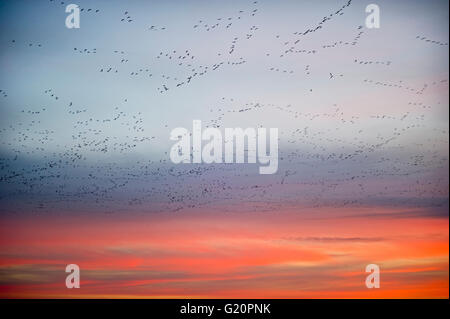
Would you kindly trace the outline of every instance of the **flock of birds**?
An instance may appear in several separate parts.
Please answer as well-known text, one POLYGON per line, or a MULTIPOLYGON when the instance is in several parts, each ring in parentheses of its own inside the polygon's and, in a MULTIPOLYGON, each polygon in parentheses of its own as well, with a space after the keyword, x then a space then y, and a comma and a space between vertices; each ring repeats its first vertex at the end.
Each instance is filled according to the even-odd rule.
MULTIPOLYGON (((0 127, 0 209, 1 213, 32 212, 100 211, 106 213, 137 211, 154 212, 175 212, 193 209, 220 209, 226 211, 278 211, 284 207, 363 206, 376 200, 383 200, 391 205, 421 205, 425 202, 414 202, 414 198, 425 198, 438 207, 448 204, 448 176, 435 173, 448 170, 448 156, 440 151, 448 146, 448 129, 430 127, 430 120, 448 101, 435 101, 433 105, 422 97, 431 92, 448 89, 448 79, 437 79, 419 86, 409 85, 407 80, 380 80, 380 68, 392 67, 396 62, 383 56, 377 59, 358 58, 358 46, 363 36, 368 36, 363 26, 357 24, 341 39, 311 47, 303 43, 306 39, 324 34, 331 21, 336 21, 349 10, 352 4, 351 0, 326 14, 317 24, 285 34, 278 32, 268 37, 279 44, 273 49, 262 49, 258 53, 273 64, 262 72, 285 74, 302 82, 313 76, 329 81, 345 77, 338 69, 319 74, 315 72, 316 65, 306 59, 310 56, 316 56, 327 50, 345 50, 354 54, 345 58, 367 76, 360 82, 369 89, 384 89, 407 97, 409 111, 400 114, 374 110, 370 115, 359 115, 341 103, 330 103, 319 110, 303 109, 301 103, 273 103, 230 96, 233 92, 224 93, 215 104, 205 108, 205 127, 224 128, 236 118, 253 119, 256 128, 272 126, 259 116, 267 114, 287 125, 280 128, 279 173, 264 178, 257 173, 257 167, 246 164, 174 165, 170 162, 168 140, 172 123, 161 122, 159 129, 167 133, 163 136, 147 125, 147 117, 133 105, 132 94, 111 105, 108 112, 99 114, 94 106, 79 102, 65 92, 60 94, 55 87, 48 88, 41 93, 49 105, 21 107, 13 120, 3 118, 0 127), (60 116, 70 124, 62 131, 46 126, 46 119, 60 116), (431 135, 427 142, 409 140, 419 129, 431 135), (301 65, 282 64, 285 59, 294 54, 301 54, 295 57, 301 65), (142 150, 156 147, 151 156, 142 156, 142 150), (156 156, 158 145, 166 145, 167 150, 156 156), (372 70, 376 70, 376 79, 371 78, 372 70)), ((161 50, 141 65, 134 64, 133 49, 106 51, 99 48, 73 47, 73 54, 89 57, 105 54, 116 62, 99 65, 97 71, 106 80, 128 81, 134 79, 141 81, 159 97, 183 89, 224 69, 228 71, 240 70, 252 60, 241 51, 255 38, 263 36, 265 25, 256 25, 253 20, 262 10, 258 1, 250 1, 246 8, 234 10, 233 14, 195 20, 191 32, 224 32, 229 35, 222 51, 207 51, 207 55, 215 61, 204 60, 196 48, 161 50), (170 72, 157 67, 161 62, 170 65, 170 72), (248 23, 240 32, 232 31, 240 23, 248 23)), ((127 10, 121 13, 120 22, 133 24, 138 19, 127 10)), ((12 102, 5 89, 0 89, 0 107, 4 108, 12 102)), ((449 44, 417 35, 416 39, 441 46, 449 44)), ((146 31, 167 31, 171 25, 165 26, 150 25, 146 31)), ((80 11, 101 15, 105 10, 82 7, 80 11)), ((14 39, 8 41, 13 48, 23 50, 14 39)), ((44 44, 32 42, 27 46, 41 48, 44 44)), ((48 0, 64 7, 66 2, 48 0)))

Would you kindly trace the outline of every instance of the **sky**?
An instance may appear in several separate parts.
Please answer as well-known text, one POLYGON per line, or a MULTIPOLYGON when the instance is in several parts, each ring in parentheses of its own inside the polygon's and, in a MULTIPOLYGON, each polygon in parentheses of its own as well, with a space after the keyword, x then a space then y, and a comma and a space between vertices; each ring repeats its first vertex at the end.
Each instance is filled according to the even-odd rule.
POLYGON ((380 28, 367 28, 365 7, 372 1, 76 1, 81 10, 79 30, 66 28, 66 1, 0 1, 0 298, 169 298, 186 297, 215 298, 448 298, 449 112, 448 83, 448 1, 376 1, 380 9, 380 28), (182 126, 191 131, 193 120, 201 120, 204 128, 279 128, 279 162, 276 174, 259 175, 259 164, 172 164, 170 130, 182 126), (65 265, 74 263, 81 267, 81 289, 65 288, 65 265), (377 263, 381 270, 381 288, 365 288, 365 265, 377 263))

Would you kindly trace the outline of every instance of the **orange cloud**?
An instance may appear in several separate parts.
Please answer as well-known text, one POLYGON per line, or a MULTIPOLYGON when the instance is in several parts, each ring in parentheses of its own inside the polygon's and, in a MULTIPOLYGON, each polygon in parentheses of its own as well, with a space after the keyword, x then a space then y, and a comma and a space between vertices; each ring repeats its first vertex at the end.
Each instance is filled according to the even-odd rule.
POLYGON ((109 216, 77 217, 44 217, 40 219, 17 217, 3 220, 1 224, 0 296, 8 298, 64 298, 93 297, 100 298, 141 297, 274 298, 448 298, 448 219, 419 217, 391 218, 394 211, 384 208, 353 211, 345 209, 346 218, 333 217, 326 211, 235 214, 206 213, 159 215, 136 215, 113 218, 109 216), (74 263, 80 265, 82 289, 65 289, 65 264, 74 263), (365 265, 376 262, 381 268, 381 289, 367 289, 365 285, 365 265), (359 214, 371 212, 388 216, 372 219, 362 218, 359 214))

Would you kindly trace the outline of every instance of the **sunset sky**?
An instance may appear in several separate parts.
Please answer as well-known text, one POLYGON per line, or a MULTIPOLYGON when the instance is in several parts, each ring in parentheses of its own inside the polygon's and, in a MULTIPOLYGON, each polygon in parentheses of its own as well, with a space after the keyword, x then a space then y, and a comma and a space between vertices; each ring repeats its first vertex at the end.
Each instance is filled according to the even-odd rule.
POLYGON ((449 298, 449 190, 448 1, 380 1, 380 29, 370 29, 365 25, 367 0, 247 1, 143 1, 75 1, 82 9, 80 29, 66 29, 66 4, 59 1, 0 0, 0 298, 449 298), (279 168, 274 175, 259 175, 259 164, 173 164, 168 156, 174 142, 169 139, 171 130, 180 126, 192 131, 193 120, 201 120, 205 128, 279 128, 279 168), (76 263, 81 269, 81 289, 67 289, 65 266, 76 263), (380 265, 381 288, 368 289, 365 285, 367 264, 380 265))
POLYGON ((2 260, 1 265, 2 297, 25 298, 31 297, 46 298, 114 298, 119 297, 134 298, 328 298, 448 298, 448 219, 423 216, 424 211, 414 210, 365 208, 340 210, 341 216, 334 218, 324 209, 307 211, 311 216, 302 216, 295 211, 268 214, 252 213, 243 214, 201 213, 145 216, 141 215, 112 218, 80 216, 76 218, 54 217, 11 219, 2 222, 1 229, 2 260), (68 290, 64 285, 66 263, 76 261, 81 270, 81 288, 68 290), (365 284, 365 266, 372 263, 380 265, 381 289, 366 289, 365 284), (375 213, 377 217, 366 217, 375 213))

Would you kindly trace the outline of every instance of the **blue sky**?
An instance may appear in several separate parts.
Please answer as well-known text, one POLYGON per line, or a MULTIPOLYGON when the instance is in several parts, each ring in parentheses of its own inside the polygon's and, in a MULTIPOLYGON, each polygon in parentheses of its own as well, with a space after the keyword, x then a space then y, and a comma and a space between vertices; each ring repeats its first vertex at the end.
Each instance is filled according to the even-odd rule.
POLYGON ((150 211, 186 209, 193 205, 239 204, 256 198, 264 203, 295 205, 332 205, 352 202, 361 204, 369 198, 423 198, 428 203, 432 197, 440 204, 448 198, 448 101, 448 1, 378 1, 381 11, 381 29, 368 29, 364 26, 366 1, 329 1, 256 1, 77 1, 81 9, 81 29, 67 29, 64 24, 67 15, 59 1, 0 1, 0 87, 8 96, 0 98, 0 127, 2 163, 2 208, 4 212, 30 210, 79 209, 68 203, 75 202, 84 209, 128 211, 131 206, 150 211), (192 128, 193 119, 223 127, 278 127, 280 131, 280 169, 276 175, 264 178, 258 174, 258 165, 171 166, 168 153, 172 144, 168 137, 174 127, 192 128), (317 26, 323 18, 342 8, 343 15, 334 15, 316 32, 300 38, 295 34, 317 26), (249 188, 251 183, 275 190, 256 194, 249 188), (200 179, 189 173, 194 167, 202 172, 200 179), (196 73, 190 83, 177 86, 196 73), (417 189, 410 186, 417 179, 420 183, 417 189), (198 198, 190 193, 201 194, 206 189, 211 189, 198 198), (179 173, 182 178, 171 175, 171 169, 179 173), (229 187, 230 194, 218 192, 229 187), (316 195, 326 191, 327 198, 316 195), (132 22, 121 21, 126 15, 132 22))

